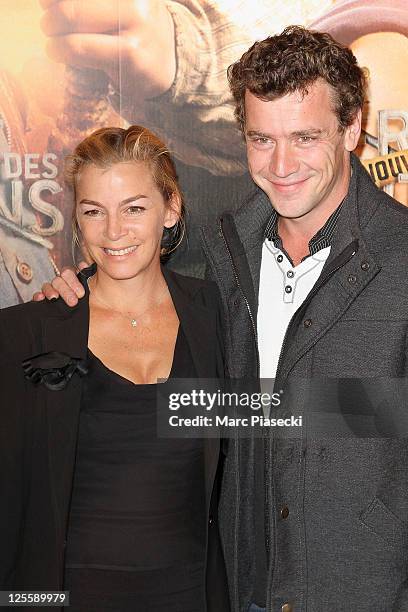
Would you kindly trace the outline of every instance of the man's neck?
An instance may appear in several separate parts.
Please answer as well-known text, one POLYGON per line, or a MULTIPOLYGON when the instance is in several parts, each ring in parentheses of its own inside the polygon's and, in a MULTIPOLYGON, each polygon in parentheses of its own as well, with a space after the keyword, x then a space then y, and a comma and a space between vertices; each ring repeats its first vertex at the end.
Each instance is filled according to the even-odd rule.
POLYGON ((309 254, 309 242, 312 236, 309 237, 302 234, 291 233, 286 231, 286 226, 281 224, 279 218, 278 224, 279 230, 279 235, 282 241, 282 245, 292 260, 294 266, 299 265, 303 258, 309 254))
POLYGON ((340 201, 332 210, 330 209, 326 215, 316 220, 311 220, 304 217, 297 219, 291 219, 278 217, 278 233, 281 239, 283 247, 291 259, 295 267, 306 257, 310 254, 310 242, 323 227, 341 203, 340 201))

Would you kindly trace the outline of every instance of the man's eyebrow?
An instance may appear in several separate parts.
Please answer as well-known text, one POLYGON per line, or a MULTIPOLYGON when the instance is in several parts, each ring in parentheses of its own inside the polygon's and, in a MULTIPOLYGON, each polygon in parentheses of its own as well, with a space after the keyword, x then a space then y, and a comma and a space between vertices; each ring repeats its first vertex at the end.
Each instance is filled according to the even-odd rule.
MULTIPOLYGON (((147 196, 143 194, 138 194, 125 199, 120 202, 120 205, 124 205, 142 198, 147 198, 147 196)), ((97 206, 102 207, 104 205, 99 202, 91 200, 85 198, 80 200, 79 204, 84 204, 97 206)))
POLYGON ((300 136, 318 136, 320 135, 325 131, 321 128, 309 128, 311 129, 298 130, 291 133, 291 136, 299 137, 300 136))
MULTIPOLYGON (((289 134, 290 137, 309 136, 319 136, 325 131, 321 128, 305 128, 307 129, 297 130, 289 134)), ((248 130, 245 134, 249 137, 272 138, 274 138, 272 134, 267 133, 255 130, 248 130)))

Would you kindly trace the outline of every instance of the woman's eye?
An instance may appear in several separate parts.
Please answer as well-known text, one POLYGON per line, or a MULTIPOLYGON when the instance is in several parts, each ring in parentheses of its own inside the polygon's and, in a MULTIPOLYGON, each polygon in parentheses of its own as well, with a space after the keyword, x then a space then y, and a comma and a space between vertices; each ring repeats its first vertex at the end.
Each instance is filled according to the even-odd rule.
POLYGON ((137 206, 132 206, 127 209, 127 211, 131 214, 139 214, 145 210, 143 207, 137 206))
POLYGON ((94 217, 94 216, 98 216, 99 214, 103 214, 101 213, 103 212, 98 209, 91 209, 83 212, 84 215, 94 217))

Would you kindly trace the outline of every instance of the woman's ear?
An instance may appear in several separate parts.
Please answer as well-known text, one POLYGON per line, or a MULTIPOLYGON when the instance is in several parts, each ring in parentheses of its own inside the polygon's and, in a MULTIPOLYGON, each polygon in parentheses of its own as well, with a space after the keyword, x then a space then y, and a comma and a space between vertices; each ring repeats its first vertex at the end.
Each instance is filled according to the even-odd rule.
POLYGON ((165 216, 164 221, 164 227, 168 228, 172 227, 180 220, 181 212, 181 196, 177 193, 173 193, 167 204, 165 216))

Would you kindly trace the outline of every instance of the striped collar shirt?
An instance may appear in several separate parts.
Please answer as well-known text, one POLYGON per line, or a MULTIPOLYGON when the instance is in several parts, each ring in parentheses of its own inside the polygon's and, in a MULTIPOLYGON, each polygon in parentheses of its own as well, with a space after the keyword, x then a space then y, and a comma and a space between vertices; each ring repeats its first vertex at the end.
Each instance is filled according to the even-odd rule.
MULTIPOLYGON (((303 262, 308 257, 315 254, 319 251, 331 245, 333 237, 342 206, 342 202, 328 219, 322 228, 313 236, 309 242, 309 254, 302 259, 303 262)), ((293 266, 291 258, 285 250, 281 239, 278 233, 278 214, 274 209, 265 230, 264 239, 272 241, 275 247, 280 249, 286 256, 293 266)))

